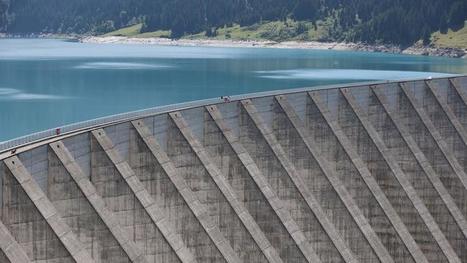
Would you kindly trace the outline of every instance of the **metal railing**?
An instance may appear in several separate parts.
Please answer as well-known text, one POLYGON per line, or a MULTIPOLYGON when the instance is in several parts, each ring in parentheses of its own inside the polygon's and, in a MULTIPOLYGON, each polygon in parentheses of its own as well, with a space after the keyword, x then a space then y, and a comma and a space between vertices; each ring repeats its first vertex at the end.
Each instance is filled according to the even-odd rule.
MULTIPOLYGON (((59 127, 16 138, 5 142, 0 142, 0 154, 24 146, 57 137, 61 137, 68 134, 82 132, 132 120, 183 109, 200 107, 208 105, 223 103, 219 98, 214 98, 181 103, 168 105, 114 115, 104 117, 76 123, 59 127), (60 129, 60 135, 57 134, 57 129, 60 129)), ((372 85, 392 83, 408 81, 419 81, 425 79, 402 79, 392 81, 362 82, 347 84, 341 84, 291 89, 262 92, 231 96, 231 101, 271 96, 282 94, 289 94, 321 89, 330 89, 348 87, 354 87, 366 85, 372 85)), ((438 78, 439 79, 446 79, 450 77, 438 78)), ((458 75, 457 77, 462 77, 462 75, 458 75)))

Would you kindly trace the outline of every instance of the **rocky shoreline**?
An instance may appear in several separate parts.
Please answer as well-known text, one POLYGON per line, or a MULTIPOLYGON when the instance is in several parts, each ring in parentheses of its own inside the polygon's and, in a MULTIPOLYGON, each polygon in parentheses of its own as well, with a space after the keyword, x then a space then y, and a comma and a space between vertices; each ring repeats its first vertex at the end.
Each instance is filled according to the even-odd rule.
POLYGON ((404 54, 432 56, 439 56, 455 58, 467 58, 467 50, 452 48, 442 48, 417 44, 407 48, 402 48, 398 46, 390 45, 370 45, 362 43, 352 43, 320 42, 313 41, 305 42, 294 41, 276 42, 272 41, 238 40, 226 40, 204 39, 181 39, 175 40, 164 38, 136 38, 116 36, 89 36, 77 39, 83 43, 112 44, 140 44, 157 45, 180 46, 197 46, 220 47, 272 48, 308 49, 325 50, 336 50, 359 51, 404 54))
POLYGON ((373 45, 362 43, 328 42, 306 41, 287 41, 281 42, 253 40, 228 40, 206 39, 177 39, 177 40, 165 38, 141 38, 117 36, 90 36, 64 35, 44 34, 23 36, 17 35, 11 35, 0 33, 0 38, 53 38, 66 39, 70 41, 75 41, 83 43, 108 44, 141 44, 154 45, 177 46, 196 46, 219 47, 267 48, 309 49, 322 50, 358 51, 388 53, 416 55, 448 57, 453 58, 467 58, 467 49, 450 48, 446 48, 431 46, 424 46, 418 43, 407 48, 403 48, 395 45, 373 45))

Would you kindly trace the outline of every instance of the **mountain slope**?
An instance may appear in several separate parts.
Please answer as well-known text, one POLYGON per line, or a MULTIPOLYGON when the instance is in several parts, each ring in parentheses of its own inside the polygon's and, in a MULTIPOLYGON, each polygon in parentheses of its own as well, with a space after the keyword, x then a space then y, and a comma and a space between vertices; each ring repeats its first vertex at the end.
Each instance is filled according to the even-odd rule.
POLYGON ((429 44, 431 34, 436 31, 447 32, 449 28, 456 30, 462 27, 467 17, 467 1, 462 0, 286 0, 109 0, 16 0, 11 2, 7 16, 6 5, 0 6, 0 29, 9 33, 25 34, 29 33, 102 34, 133 25, 142 24, 138 33, 160 31, 171 32, 170 37, 175 38, 202 33, 207 36, 226 35, 222 30, 236 26, 244 28, 265 24, 265 21, 283 21, 275 26, 280 31, 277 35, 264 37, 271 39, 280 39, 283 35, 292 34, 292 38, 303 36, 307 40, 305 32, 309 32, 308 37, 315 38, 318 31, 320 40, 331 41, 346 41, 372 43, 382 43, 408 46, 421 39, 429 44), (288 21, 293 21, 293 26, 288 25, 288 21))

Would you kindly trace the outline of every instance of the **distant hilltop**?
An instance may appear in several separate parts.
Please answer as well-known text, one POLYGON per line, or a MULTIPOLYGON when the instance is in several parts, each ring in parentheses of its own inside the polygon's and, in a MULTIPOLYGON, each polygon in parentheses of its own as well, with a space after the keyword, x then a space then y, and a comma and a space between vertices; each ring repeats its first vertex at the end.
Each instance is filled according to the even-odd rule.
POLYGON ((277 42, 290 41, 310 41, 348 43, 364 43, 370 45, 394 45, 404 49, 415 45, 433 48, 446 48, 467 49, 467 31, 464 26, 467 15, 467 2, 462 0, 431 0, 401 1, 385 0, 369 2, 365 0, 346 1, 342 0, 279 0, 257 1, 219 0, 171 0, 70 0, 66 1, 54 0, 30 0, 18 1, 0 0, 0 32, 11 34, 59 34, 100 35, 112 32, 126 36, 130 33, 140 37, 195 38, 229 39, 240 40, 264 40, 277 42))

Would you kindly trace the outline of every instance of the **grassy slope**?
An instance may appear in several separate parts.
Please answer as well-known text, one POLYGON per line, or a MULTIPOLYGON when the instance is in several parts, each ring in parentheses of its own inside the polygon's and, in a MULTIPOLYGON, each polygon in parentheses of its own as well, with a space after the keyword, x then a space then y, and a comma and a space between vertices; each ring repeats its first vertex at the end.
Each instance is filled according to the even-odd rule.
POLYGON ((133 36, 139 34, 142 26, 142 24, 137 24, 135 25, 134 25, 116 30, 103 35, 104 36, 133 36))
POLYGON ((103 35, 104 36, 115 36, 136 37, 145 38, 154 37, 169 37, 170 35, 170 31, 162 31, 162 30, 151 32, 141 33, 142 24, 137 24, 135 25, 134 25, 116 30, 103 35))
MULTIPOLYGON (((285 23, 281 21, 266 22, 248 26, 242 27, 239 25, 234 25, 230 27, 225 27, 217 29, 217 35, 210 38, 222 40, 228 39, 237 40, 271 40, 275 41, 298 40, 308 41, 315 40, 325 40, 327 37, 326 28, 330 26, 330 21, 318 21, 316 29, 311 22, 298 22, 291 20, 289 20, 285 23)), ((170 37, 170 31, 159 31, 143 33, 139 33, 143 24, 139 24, 124 28, 108 33, 102 36, 115 36, 138 37, 144 38, 147 37, 170 37)), ((200 33, 191 35, 187 35, 182 38, 188 39, 207 39, 205 31, 200 33)))
POLYGON ((440 47, 450 47, 454 48, 467 49, 467 26, 464 26, 464 27, 456 31, 452 31, 451 29, 445 34, 440 33, 439 31, 432 34, 432 42, 435 46, 440 47))
MULTIPOLYGON (((225 27, 217 29, 217 35, 210 38, 222 40, 228 39, 237 40, 258 40, 287 41, 291 40, 304 41, 311 41, 326 40, 327 36, 327 30, 324 30, 331 24, 327 21, 317 21, 317 27, 315 28, 311 22, 298 22, 291 20, 287 20, 287 22, 279 21, 265 22, 243 27, 239 25, 234 25, 230 27, 225 27)), ((184 38, 193 39, 206 39, 205 31, 192 35, 184 36, 184 38)))
MULTIPOLYGON (((311 22, 297 22, 289 19, 287 22, 280 21, 264 22, 249 26, 234 25, 230 27, 225 27, 217 29, 217 35, 210 38, 221 40, 229 39, 234 40, 258 40, 287 41, 291 40, 304 41, 324 41, 329 40, 328 34, 328 30, 332 25, 332 21, 329 19, 325 21, 318 21, 316 29, 311 22)), ((441 34, 439 31, 432 34, 432 43, 437 47, 450 47, 454 48, 467 49, 467 26, 455 31, 450 30, 445 34, 441 34)), ((107 33, 103 36, 122 36, 143 38, 156 37, 170 37, 170 31, 163 31, 161 30, 153 32, 140 33, 142 24, 138 24, 107 33)), ((197 34, 183 36, 186 39, 207 39, 205 31, 197 34)))

